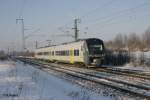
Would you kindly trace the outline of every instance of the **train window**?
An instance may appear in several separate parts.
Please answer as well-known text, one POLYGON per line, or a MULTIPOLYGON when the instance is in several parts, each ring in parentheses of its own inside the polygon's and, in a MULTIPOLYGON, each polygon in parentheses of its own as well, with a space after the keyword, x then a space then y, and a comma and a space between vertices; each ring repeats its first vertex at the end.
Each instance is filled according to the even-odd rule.
POLYGON ((38 55, 42 55, 42 52, 39 52, 38 55))
POLYGON ((63 56, 65 56, 65 51, 63 51, 63 56))
POLYGON ((48 55, 48 52, 45 52, 42 54, 47 55, 48 55))
POLYGON ((49 55, 51 55, 51 51, 50 50, 49 55))
POLYGON ((67 51, 63 50, 64 51, 57 51, 57 55, 62 56, 67 56, 67 51))
POLYGON ((74 56, 76 56, 76 50, 74 50, 74 56))
POLYGON ((62 52, 61 51, 57 51, 59 52, 58 54, 60 57, 62 52))
POLYGON ((59 51, 55 51, 55 53, 58 57, 59 55, 59 51))
POLYGON ((52 56, 54 56, 54 51, 52 51, 52 56))
POLYGON ((74 56, 79 56, 79 50, 74 50, 74 56))
POLYGON ((62 55, 62 51, 59 51, 59 55, 61 56, 62 55))
POLYGON ((58 55, 58 51, 55 51, 55 55, 58 55))
POLYGON ((79 50, 76 51, 77 55, 78 57, 79 55, 79 50))
POLYGON ((69 56, 69 50, 66 51, 66 56, 69 56))
POLYGON ((38 54, 37 52, 37 55, 41 55, 40 51, 38 54))
MULTIPOLYGON (((56 55, 59 56, 69 56, 69 51, 70 53, 74 51, 64 50, 62 51, 56 51, 56 55)), ((72 54, 73 56, 73 53, 72 54)))
POLYGON ((67 56, 67 51, 66 50, 64 51, 65 55, 63 56, 67 56))
POLYGON ((61 56, 63 56, 64 55, 62 50, 61 52, 61 56))
POLYGON ((100 50, 104 49, 102 47, 102 45, 92 45, 89 47, 94 48, 96 48, 100 50))
POLYGON ((61 56, 62 55, 62 51, 59 51, 59 55, 61 56))
POLYGON ((68 53, 66 49, 66 56, 68 56, 68 53))

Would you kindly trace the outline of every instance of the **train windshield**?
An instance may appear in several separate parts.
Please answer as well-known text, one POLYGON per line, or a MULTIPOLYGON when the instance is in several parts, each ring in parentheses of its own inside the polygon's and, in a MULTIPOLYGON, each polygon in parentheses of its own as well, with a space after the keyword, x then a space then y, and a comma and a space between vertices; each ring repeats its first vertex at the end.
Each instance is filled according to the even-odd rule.
POLYGON ((102 54, 104 50, 104 48, 103 41, 98 39, 88 39, 87 41, 87 45, 89 50, 89 54, 95 55, 96 54, 102 54))

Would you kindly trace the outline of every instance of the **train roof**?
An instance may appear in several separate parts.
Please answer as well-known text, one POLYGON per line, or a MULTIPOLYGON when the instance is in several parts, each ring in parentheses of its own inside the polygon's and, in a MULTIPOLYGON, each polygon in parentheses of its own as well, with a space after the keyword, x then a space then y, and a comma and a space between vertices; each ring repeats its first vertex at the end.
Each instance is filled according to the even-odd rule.
POLYGON ((47 46, 37 48, 37 49, 46 48, 54 46, 64 45, 77 42, 84 41, 88 40, 97 39, 101 41, 103 41, 101 39, 97 38, 87 38, 85 39, 78 39, 77 41, 67 42, 55 45, 47 46))

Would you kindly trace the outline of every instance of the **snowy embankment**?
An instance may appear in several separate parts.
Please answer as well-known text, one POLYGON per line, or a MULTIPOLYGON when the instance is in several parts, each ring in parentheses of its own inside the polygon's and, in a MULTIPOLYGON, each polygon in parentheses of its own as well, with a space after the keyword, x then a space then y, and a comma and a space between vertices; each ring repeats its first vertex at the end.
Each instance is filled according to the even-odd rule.
POLYGON ((22 100, 110 100, 111 98, 101 96, 95 93, 93 93, 82 88, 76 85, 74 85, 64 80, 57 77, 51 75, 38 69, 31 67, 33 66, 28 65, 24 65, 20 62, 6 61, 4 62, 0 62, 0 100, 19 100, 17 99, 22 100))
POLYGON ((138 70, 150 73, 150 51, 148 52, 144 52, 138 51, 136 52, 132 52, 133 60, 133 62, 125 65, 119 68, 127 69, 138 70), (133 63, 140 63, 138 62, 142 61, 143 59, 144 63, 143 65, 135 64, 133 63))

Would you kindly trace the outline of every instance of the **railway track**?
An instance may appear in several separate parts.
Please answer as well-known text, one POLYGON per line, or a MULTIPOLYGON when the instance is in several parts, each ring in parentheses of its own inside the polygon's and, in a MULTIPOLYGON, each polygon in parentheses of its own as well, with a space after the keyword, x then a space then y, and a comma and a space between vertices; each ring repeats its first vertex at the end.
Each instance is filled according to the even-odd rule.
MULTIPOLYGON (((137 70, 126 69, 116 68, 110 67, 112 68, 109 67, 104 66, 100 67, 92 67, 88 68, 90 70, 103 72, 115 74, 120 75, 124 75, 134 77, 145 79, 150 80, 150 71, 148 72, 141 71, 137 70)), ((63 66, 72 67, 73 69, 73 67, 85 69, 87 68, 85 66, 78 65, 75 65, 63 63, 61 63, 61 67, 63 64, 63 66)))
MULTIPOLYGON (((147 80, 150 80, 150 72, 146 73, 142 71, 136 70, 123 69, 119 68, 114 68, 102 67, 96 68, 98 67, 91 67, 90 69, 89 67, 88 70, 95 71, 103 72, 115 74, 120 75, 126 76, 139 78, 147 80)), ((84 69, 84 70, 88 68, 82 66, 77 65, 65 64, 64 63, 59 65, 63 66, 61 65, 73 68, 75 67, 76 68, 84 69)))
MULTIPOLYGON (((150 72, 145 72, 137 70, 124 69, 118 68, 109 68, 104 66, 102 67, 97 67, 99 68, 95 67, 87 68, 90 70, 103 72, 110 73, 114 74, 127 76, 140 78, 143 79, 150 80, 150 72)), ((60 64, 68 67, 73 67, 71 68, 76 67, 84 69, 86 68, 81 66, 76 65, 64 64, 60 64)))
POLYGON ((18 59, 24 62, 41 66, 43 66, 39 68, 43 70, 53 70, 64 73, 70 75, 74 77, 76 77, 89 81, 104 85, 123 91, 130 93, 150 99, 150 86, 141 85, 123 81, 124 80, 118 80, 107 77, 99 74, 91 73, 91 72, 89 73, 86 71, 73 68, 68 67, 67 69, 66 67, 59 65, 59 66, 56 64, 50 64, 42 62, 34 61, 36 60, 18 59))

